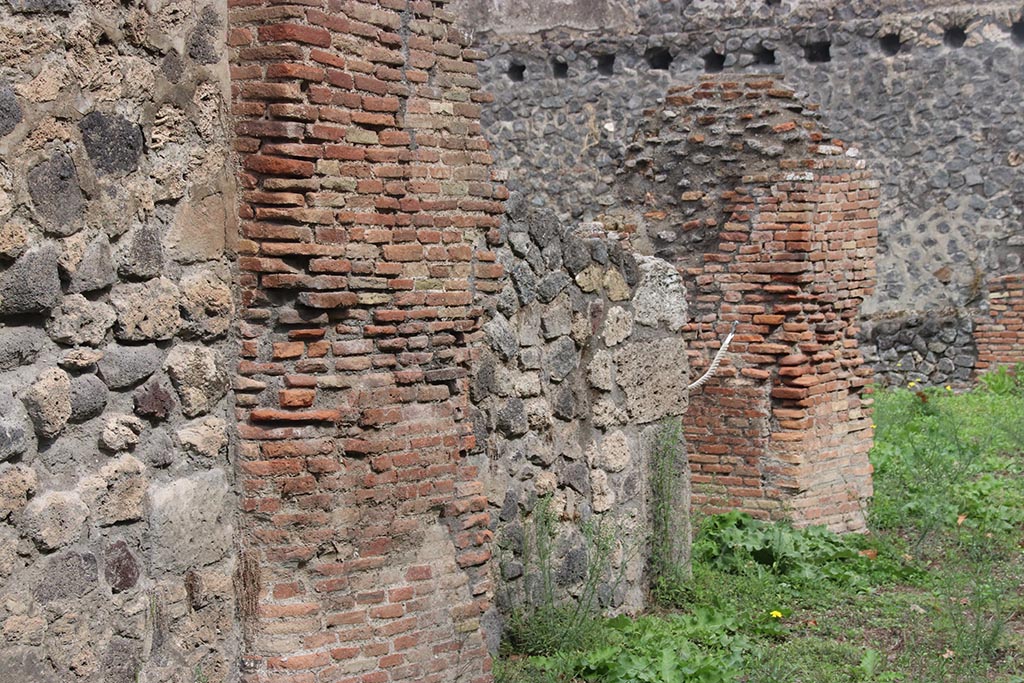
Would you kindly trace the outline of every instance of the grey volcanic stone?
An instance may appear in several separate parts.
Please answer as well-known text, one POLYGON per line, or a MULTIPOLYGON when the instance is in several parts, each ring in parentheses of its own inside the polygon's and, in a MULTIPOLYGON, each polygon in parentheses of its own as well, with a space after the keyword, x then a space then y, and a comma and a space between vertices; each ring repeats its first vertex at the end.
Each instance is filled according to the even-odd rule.
POLYGON ((543 303, 549 303, 572 281, 564 271, 556 271, 545 276, 538 282, 536 290, 537 298, 543 303))
POLYGON ((157 225, 149 223, 135 228, 130 235, 124 238, 125 246, 119 253, 119 260, 118 271, 122 276, 140 279, 147 279, 156 277, 161 274, 163 266, 163 254, 159 229, 157 225))
POLYGON ((0 83, 0 137, 8 135, 21 121, 23 117, 23 113, 14 91, 7 83, 0 83))
POLYGON ((67 288, 68 293, 90 292, 107 287, 117 281, 109 240, 105 234, 99 234, 88 246, 74 273, 70 276, 70 282, 67 288))
POLYGON ((512 398, 507 401, 502 408, 498 409, 495 416, 496 422, 496 428, 501 432, 510 437, 516 437, 525 434, 528 430, 528 422, 525 410, 525 404, 520 398, 512 398))
MULTIPOLYGON (((0 680, 7 681, 30 681, 34 683, 58 683, 59 679, 53 671, 46 657, 45 649, 40 648, 14 645, 10 645, 0 649, 0 680)), ((16 2, 20 0, 9 0, 9 2, 16 2)))
POLYGON ((508 322, 503 316, 497 314, 489 322, 484 325, 483 329, 489 340, 492 348, 505 360, 509 360, 515 357, 519 350, 519 343, 508 322))
POLYGON ((71 379, 71 414, 70 421, 75 422, 81 422, 97 416, 101 414, 107 403, 109 392, 107 387, 101 379, 93 374, 85 374, 71 379))
POLYGON ((32 13, 60 13, 65 14, 71 12, 78 0, 8 0, 8 3, 15 12, 32 13))
POLYGON ((142 666, 142 642, 135 640, 113 636, 110 641, 103 659, 102 669, 105 683, 136 683, 139 679, 139 672, 142 666))
POLYGON ((174 460, 174 456, 177 452, 170 437, 164 429, 157 428, 150 431, 137 450, 136 454, 138 458, 154 467, 161 468, 168 467, 174 460))
POLYGON ((563 249, 563 263, 570 274, 574 276, 581 272, 590 265, 591 261, 590 250, 582 239, 576 236, 571 236, 567 239, 563 249))
POLYGON ((161 366, 164 358, 164 351, 155 345, 133 346, 123 346, 115 344, 107 346, 104 350, 104 356, 98 364, 100 374, 107 386, 113 389, 121 389, 137 384, 151 375, 161 366))
POLYGON ((140 575, 140 569, 138 561, 131 552, 126 542, 121 539, 107 546, 104 553, 104 578, 114 593, 120 592, 135 587, 140 575))
POLYGON ((118 114, 111 114, 100 112, 91 112, 83 118, 79 125, 86 151, 96 168, 104 173, 128 173, 136 170, 143 148, 143 137, 140 127, 118 114))
POLYGON ((189 418, 208 413, 226 393, 228 388, 228 376, 215 352, 209 348, 188 344, 179 344, 173 348, 166 359, 165 366, 181 401, 182 413, 189 418))
POLYGON ((36 583, 32 593, 42 604, 58 600, 82 597, 96 587, 98 579, 97 562, 93 554, 87 552, 81 553, 72 551, 50 556, 43 560, 36 574, 36 583))
POLYGON ((40 374, 38 378, 22 396, 22 401, 39 435, 46 438, 53 438, 61 432, 71 416, 71 381, 67 373, 57 368, 51 368, 40 374))
POLYGON ((85 211, 85 201, 81 190, 73 161, 67 154, 57 153, 52 158, 37 165, 30 170, 27 177, 29 192, 37 212, 45 224, 49 232, 64 236, 74 234, 81 226, 81 220, 85 211))
POLYGON ((510 272, 512 281, 519 298, 519 302, 524 306, 534 301, 537 297, 536 289, 537 285, 537 278, 533 271, 524 262, 518 261, 512 265, 510 272))
POLYGON ((64 298, 62 305, 58 308, 47 322, 47 330, 54 341, 75 346, 82 345, 97 346, 103 343, 108 331, 115 322, 116 316, 112 308, 104 303, 90 301, 80 294, 73 294, 64 298))
POLYGON ((152 532, 152 549, 150 558, 155 569, 175 573, 217 561, 231 548, 232 529, 228 517, 229 507, 227 496, 229 488, 224 472, 218 468, 150 489, 151 513, 149 521, 152 532))
POLYGON ((52 245, 48 244, 24 253, 16 262, 0 275, 0 315, 41 312, 50 309, 59 302, 61 293, 58 269, 57 251, 52 245))
POLYGON ((219 55, 215 45, 215 40, 220 30, 220 18, 209 4, 204 10, 195 28, 189 35, 187 41, 187 48, 189 57, 202 64, 213 64, 219 62, 219 55))
POLYGON ((561 381, 578 366, 579 358, 575 344, 570 337, 565 336, 558 339, 549 346, 545 354, 545 368, 553 381, 561 381))
POLYGON ((0 371, 8 370, 34 362, 48 340, 44 332, 38 328, 30 327, 11 327, 9 328, 0 328, 0 371))
POLYGON ((13 456, 23 454, 28 449, 28 432, 25 419, 16 414, 3 412, 0 416, 0 462, 4 461, 13 456))

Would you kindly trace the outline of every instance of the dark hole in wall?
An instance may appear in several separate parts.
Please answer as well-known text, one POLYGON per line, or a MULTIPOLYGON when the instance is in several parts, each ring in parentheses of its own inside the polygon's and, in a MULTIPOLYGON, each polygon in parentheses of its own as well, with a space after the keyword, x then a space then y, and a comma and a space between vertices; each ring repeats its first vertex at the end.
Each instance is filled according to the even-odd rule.
POLYGON ((761 46, 755 50, 753 54, 755 59, 756 64, 763 65, 773 65, 777 63, 776 58, 775 50, 761 46))
POLYGON ((776 7, 781 5, 781 0, 765 0, 765 4, 770 7, 776 7))
POLYGON ((1024 45, 1024 17, 1023 17, 1012 24, 1010 32, 1014 42, 1019 45, 1024 45))
POLYGON ((725 55, 713 50, 705 54, 703 58, 704 62, 704 71, 710 73, 718 73, 724 70, 725 55))
POLYGON ((602 54, 597 56, 597 69, 599 74, 609 76, 614 74, 614 66, 616 58, 614 54, 602 54))
POLYGON ((955 48, 959 48, 963 46, 966 40, 966 33, 963 27, 956 26, 952 26, 947 28, 944 35, 944 41, 945 45, 955 48))
POLYGON ((555 78, 568 78, 568 64, 562 58, 553 58, 551 62, 553 74, 555 78))
POLYGON ((895 55, 900 51, 902 43, 898 34, 891 33, 881 36, 879 39, 879 46, 883 53, 889 56, 895 55))
POLYGON ((508 67, 507 71, 507 75, 509 79, 515 82, 521 82, 525 80, 526 65, 516 62, 511 62, 508 67))
POLYGON ((674 58, 666 47, 651 47, 646 50, 644 57, 648 64, 652 69, 663 70, 668 70, 674 58))
POLYGON ((819 41, 810 43, 805 46, 805 56, 808 62, 817 63, 823 63, 831 61, 830 49, 831 45, 830 41, 819 41))

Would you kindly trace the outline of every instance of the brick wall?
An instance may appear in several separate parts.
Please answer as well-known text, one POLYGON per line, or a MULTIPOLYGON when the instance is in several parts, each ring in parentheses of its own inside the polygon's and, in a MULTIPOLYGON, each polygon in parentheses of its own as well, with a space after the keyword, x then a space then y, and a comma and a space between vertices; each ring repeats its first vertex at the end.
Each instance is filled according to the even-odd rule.
POLYGON ((975 320, 974 336, 978 347, 978 357, 976 369, 982 371, 1001 365, 1013 365, 1024 361, 1024 274, 1017 273, 994 278, 989 282, 988 301, 988 310, 978 314, 975 320))
POLYGON ((469 346, 477 334, 479 313, 472 290, 477 278, 492 276, 494 254, 479 245, 485 231, 497 226, 505 190, 491 183, 490 158, 477 121, 481 101, 473 61, 482 56, 453 25, 444 1, 233 0, 228 40, 233 50, 232 90, 240 167, 241 356, 236 381, 244 545, 239 582, 247 633, 247 681, 485 681, 489 665, 478 619, 488 607, 489 514, 476 471, 463 457, 474 441, 465 417, 469 346))
POLYGON ((642 229, 656 253, 675 260, 690 277, 692 322, 683 332, 689 343, 694 377, 700 376, 733 324, 737 327, 730 355, 714 380, 692 398, 685 424, 691 455, 694 504, 709 511, 741 508, 761 517, 789 517, 801 523, 823 523, 840 530, 864 529, 863 503, 870 494, 870 401, 861 396, 871 374, 858 350, 856 338, 859 305, 872 290, 877 232, 878 186, 853 151, 825 137, 813 120, 813 109, 796 99, 793 92, 769 80, 753 78, 743 81, 705 79, 699 86, 670 89, 665 105, 648 113, 644 145, 634 152, 629 166, 638 169, 629 181, 636 204, 643 207, 642 229))

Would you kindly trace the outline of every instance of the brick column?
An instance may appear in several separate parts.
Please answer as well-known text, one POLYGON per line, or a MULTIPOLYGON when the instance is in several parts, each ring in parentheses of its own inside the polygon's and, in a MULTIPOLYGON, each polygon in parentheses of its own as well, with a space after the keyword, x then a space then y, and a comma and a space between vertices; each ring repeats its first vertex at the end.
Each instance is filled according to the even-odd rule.
POLYGON ((761 517, 791 518, 801 524, 822 523, 839 530, 864 529, 863 503, 870 494, 870 402, 861 395, 871 376, 856 344, 858 307, 874 286, 874 256, 877 239, 878 186, 860 160, 839 142, 827 139, 790 91, 769 80, 731 81, 711 78, 697 86, 670 91, 666 105, 649 116, 647 145, 637 164, 657 185, 638 187, 645 193, 647 230, 659 255, 672 256, 688 275, 693 323, 683 330, 689 344, 694 378, 702 373, 734 322, 737 326, 731 353, 715 379, 694 395, 684 422, 691 454, 694 505, 708 511, 741 508, 761 517), (664 194, 681 186, 692 188, 678 195, 664 194))
POLYGON ((994 278, 988 284, 988 310, 976 316, 974 335, 978 348, 978 360, 975 369, 982 371, 1001 365, 1013 365, 1024 362, 1024 274, 1017 273, 994 278))
POLYGON ((234 0, 230 18, 234 111, 241 170, 241 360, 235 382, 243 507, 243 570, 239 573, 247 636, 247 681, 484 681, 490 676, 478 618, 489 606, 489 518, 476 471, 462 458, 474 441, 464 417, 467 367, 480 313, 473 305, 474 269, 493 261, 495 254, 477 247, 483 232, 497 226, 505 190, 491 183, 490 158, 478 124, 480 94, 473 61, 482 57, 453 25, 444 1, 234 0))

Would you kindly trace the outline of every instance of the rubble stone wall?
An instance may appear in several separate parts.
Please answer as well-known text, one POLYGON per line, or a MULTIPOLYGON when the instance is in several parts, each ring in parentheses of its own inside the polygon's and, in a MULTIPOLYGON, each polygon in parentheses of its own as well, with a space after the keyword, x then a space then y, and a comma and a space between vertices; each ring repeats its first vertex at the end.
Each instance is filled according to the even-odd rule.
MULTIPOLYGON (((605 571, 597 587, 601 607, 635 611, 644 605, 649 582, 646 569, 651 522, 650 457, 665 418, 678 418, 687 408, 689 375, 686 345, 678 334, 688 319, 686 293, 676 268, 658 257, 634 257, 626 235, 606 232, 600 223, 567 228, 548 210, 529 210, 526 198, 518 197, 510 204, 497 253, 506 275, 502 288, 488 301, 487 344, 475 361, 470 393, 477 410, 477 442, 485 451, 489 465, 482 474, 494 513, 500 577, 497 606, 506 613, 527 599, 528 581, 543 572, 534 548, 525 547, 544 525, 534 514, 543 499, 543 514, 552 515, 556 531, 549 563, 560 595, 581 596, 591 572, 605 571), (615 547, 608 566, 594 565, 598 532, 614 537, 615 547)), ((683 444, 677 444, 679 463, 671 487, 681 517, 672 525, 680 531, 679 547, 689 548, 689 480, 683 444)))
POLYGON ((611 211, 619 203, 628 150, 643 124, 643 110, 655 106, 670 85, 694 82, 702 73, 717 72, 736 78, 753 72, 783 78, 788 86, 819 105, 822 123, 844 139, 855 142, 881 182, 877 291, 864 303, 864 315, 880 320, 882 347, 868 348, 873 337, 864 337, 865 351, 883 381, 965 382, 965 362, 979 369, 976 342, 963 322, 987 315, 989 282, 1022 272, 1022 209, 1024 198, 1024 136, 1006 123, 1019 117, 1017 104, 1024 96, 1018 75, 1024 67, 1024 17, 1020 3, 997 1, 951 3, 938 0, 873 0, 855 3, 827 0, 643 0, 629 4, 610 0, 567 0, 543 15, 531 11, 551 4, 529 0, 463 1, 466 15, 488 57, 481 65, 481 78, 497 100, 484 110, 484 125, 501 166, 510 172, 509 187, 564 215, 589 220, 611 211), (935 317, 927 311, 948 311, 938 328, 956 327, 958 334, 929 335, 922 321, 935 317), (940 351, 899 350, 896 370, 889 338, 901 345, 946 347, 940 351), (606 19, 595 27, 585 19, 595 14, 606 19))
POLYGON ((234 179, 227 122, 228 68, 224 57, 225 13, 223 5, 185 0, 173 3, 78 2, 70 0, 0 2, 0 632, 0 681, 227 681, 235 670, 238 651, 233 583, 235 476, 229 448, 229 372, 236 352, 231 337, 234 314, 234 179))

